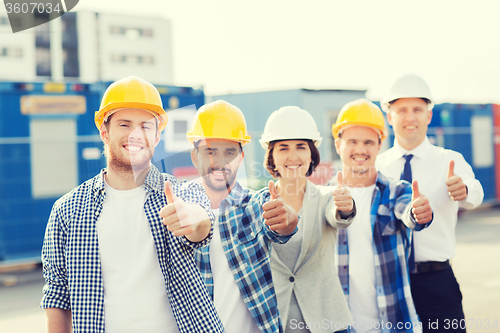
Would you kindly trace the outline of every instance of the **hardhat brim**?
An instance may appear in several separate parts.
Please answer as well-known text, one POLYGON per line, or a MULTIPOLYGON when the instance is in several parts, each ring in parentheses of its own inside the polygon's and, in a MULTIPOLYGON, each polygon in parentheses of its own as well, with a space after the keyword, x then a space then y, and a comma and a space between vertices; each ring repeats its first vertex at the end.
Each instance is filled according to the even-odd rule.
POLYGON ((321 145, 323 139, 320 135, 319 138, 313 139, 312 138, 296 137, 297 138, 291 137, 283 138, 283 137, 263 138, 259 139, 260 144, 263 149, 267 150, 269 145, 269 142, 276 141, 297 140, 311 140, 317 148, 321 145))
POLYGON ((251 140, 251 136, 247 135, 242 138, 237 139, 233 137, 225 136, 201 136, 193 135, 193 131, 189 131, 185 134, 188 140, 191 144, 194 144, 194 142, 209 139, 213 139, 226 140, 236 142, 238 142, 243 146, 250 142, 251 140))
POLYGON ((96 127, 100 130, 103 123, 108 117, 119 110, 128 108, 139 109, 146 111, 159 118, 160 121, 157 129, 161 132, 164 130, 168 122, 168 118, 167 114, 164 109, 157 105, 153 104, 137 102, 113 102, 115 103, 110 103, 105 106, 98 111, 95 112, 95 121, 96 127))
POLYGON ((387 137, 388 133, 387 129, 384 127, 377 127, 373 126, 373 124, 362 122, 350 122, 347 124, 343 123, 339 124, 332 129, 332 134, 335 140, 339 138, 339 134, 344 130, 350 127, 357 126, 361 126, 368 127, 376 131, 378 131, 380 140, 382 141, 387 137))
POLYGON ((424 99, 429 101, 428 106, 428 110, 430 111, 433 109, 434 105, 434 104, 429 98, 425 97, 405 96, 401 97, 397 97, 384 100, 383 100, 380 102, 382 111, 386 112, 384 113, 389 113, 390 111, 390 104, 395 101, 399 99, 408 98, 417 98, 424 99))

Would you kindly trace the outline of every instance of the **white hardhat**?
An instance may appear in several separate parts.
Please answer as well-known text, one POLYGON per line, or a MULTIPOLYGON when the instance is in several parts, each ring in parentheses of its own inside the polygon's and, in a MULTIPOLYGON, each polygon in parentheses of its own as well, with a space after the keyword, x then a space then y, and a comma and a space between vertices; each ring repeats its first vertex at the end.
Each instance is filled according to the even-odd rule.
POLYGON ((381 104, 382 110, 389 113, 389 107, 390 103, 398 99, 403 98, 423 98, 429 100, 429 109, 431 110, 433 107, 432 96, 431 98, 430 90, 426 82, 420 77, 416 75, 412 74, 406 74, 396 80, 391 87, 387 95, 382 99, 381 104))
POLYGON ((268 143, 272 141, 283 140, 293 140, 308 139, 313 141, 316 147, 319 147, 323 139, 318 131, 316 124, 312 116, 307 111, 295 106, 285 106, 276 111, 271 114, 267 121, 262 135, 260 141, 261 145, 264 149, 268 149, 268 143))

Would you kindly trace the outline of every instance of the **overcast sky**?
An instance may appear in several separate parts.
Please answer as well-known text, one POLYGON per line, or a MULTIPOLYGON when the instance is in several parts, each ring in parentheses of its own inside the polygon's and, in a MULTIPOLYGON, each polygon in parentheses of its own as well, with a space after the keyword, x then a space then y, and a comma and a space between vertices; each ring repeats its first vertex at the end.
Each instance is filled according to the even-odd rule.
POLYGON ((413 72, 425 77, 437 102, 500 102, 500 1, 389 1, 381 0, 351 1, 317 0, 289 1, 258 0, 246 1, 230 0, 146 0, 134 1, 112 0, 81 0, 75 10, 91 10, 168 18, 172 21, 173 31, 174 78, 176 85, 203 86, 207 95, 293 88, 316 88, 337 89, 348 88, 367 89, 370 98, 378 101, 394 79, 405 73, 413 72))

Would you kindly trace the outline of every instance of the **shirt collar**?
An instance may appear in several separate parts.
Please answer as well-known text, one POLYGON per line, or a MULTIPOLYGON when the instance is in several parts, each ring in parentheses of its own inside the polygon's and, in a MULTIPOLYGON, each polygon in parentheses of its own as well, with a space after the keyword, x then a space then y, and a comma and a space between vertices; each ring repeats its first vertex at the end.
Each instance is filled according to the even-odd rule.
MULTIPOLYGON (((151 163, 150 169, 144 183, 147 192, 158 191, 163 192, 164 188, 164 178, 155 166, 151 163)), ((107 172, 107 168, 103 168, 99 174, 95 179, 93 190, 96 195, 105 190, 104 181, 104 177, 107 172)))
POLYGON ((427 156, 432 145, 431 144, 427 136, 425 138, 422 143, 418 145, 418 146, 411 150, 407 150, 400 145, 396 139, 394 143, 395 159, 400 158, 407 154, 411 154, 415 157, 420 158, 418 159, 423 159, 427 156))
POLYGON ((389 186, 389 181, 387 177, 379 171, 378 170, 376 182, 375 184, 377 188, 384 188, 388 186, 389 186))
POLYGON ((165 184, 165 179, 163 176, 153 164, 150 164, 150 169, 146 178, 144 182, 147 191, 158 191, 163 193, 165 184))
POLYGON ((106 168, 102 168, 100 172, 94 179, 94 183, 92 189, 93 193, 97 196, 98 194, 102 192, 104 193, 105 186, 104 185, 104 176, 106 173, 106 168))
POLYGON ((242 187, 239 182, 236 182, 235 186, 233 188, 226 198, 222 200, 227 202, 228 206, 241 206, 244 198, 248 195, 249 191, 249 189, 242 187))

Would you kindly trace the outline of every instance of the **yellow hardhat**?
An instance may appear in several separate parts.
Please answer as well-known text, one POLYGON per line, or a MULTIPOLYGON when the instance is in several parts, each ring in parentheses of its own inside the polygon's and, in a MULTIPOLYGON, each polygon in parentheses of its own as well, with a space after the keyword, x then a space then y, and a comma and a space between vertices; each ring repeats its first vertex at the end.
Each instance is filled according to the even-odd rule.
POLYGON ((99 131, 102 124, 110 115, 119 110, 125 108, 132 108, 141 109, 151 113, 158 118, 159 122, 158 128, 161 132, 168 122, 168 118, 163 106, 158 90, 150 83, 136 76, 130 76, 123 79, 116 81, 107 88, 103 96, 99 111, 95 111, 95 123, 99 131))
POLYGON ((223 100, 219 100, 211 103, 206 104, 199 109, 195 116, 191 130, 187 132, 187 139, 192 143, 199 140, 206 139, 224 139, 239 142, 243 145, 247 144, 251 139, 247 132, 246 122, 243 114, 241 110, 235 106, 223 100))
POLYGON ((337 139, 342 129, 346 127, 355 126, 366 126, 372 128, 377 131, 381 140, 384 140, 387 136, 387 130, 384 124, 384 117, 380 108, 371 102, 365 99, 359 99, 345 105, 341 110, 337 118, 336 122, 332 127, 332 133, 334 138, 337 139))

